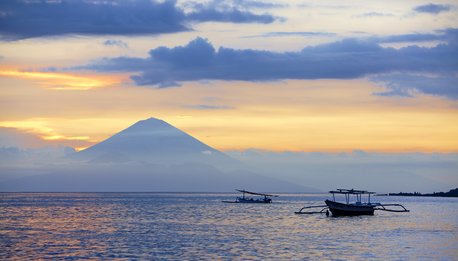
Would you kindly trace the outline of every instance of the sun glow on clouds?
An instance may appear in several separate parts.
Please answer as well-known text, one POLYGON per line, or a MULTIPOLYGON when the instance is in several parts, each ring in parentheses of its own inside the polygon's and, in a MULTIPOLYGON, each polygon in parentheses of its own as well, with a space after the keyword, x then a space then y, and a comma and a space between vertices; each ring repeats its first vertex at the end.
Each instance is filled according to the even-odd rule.
POLYGON ((121 81, 112 77, 90 76, 85 76, 61 73, 49 72, 34 72, 14 70, 0 70, 0 76, 21 78, 26 79, 30 79, 36 81, 38 81, 40 85, 46 88, 56 90, 89 90, 97 88, 106 87, 120 82, 121 81))
MULTIPOLYGON (((55 92, 42 89, 37 91, 26 107, 4 105, 5 117, 0 126, 11 127, 34 133, 53 144, 59 143, 74 147, 79 150, 100 142, 140 120, 153 117, 162 119, 213 147, 222 150, 241 150, 252 148, 279 151, 323 151, 334 152, 355 150, 397 152, 421 151, 426 152, 458 152, 458 117, 455 101, 428 95, 419 95, 414 98, 398 97, 386 97, 375 95, 386 90, 366 80, 350 80, 290 81, 267 83, 257 83, 216 81, 212 84, 188 83, 181 87, 157 90, 146 88, 101 88, 88 92, 55 92), (60 106, 68 106, 69 111, 55 110, 60 106), (17 115, 26 120, 17 120, 11 115, 17 115), (36 103, 35 98, 44 101, 36 103)), ((19 98, 31 92, 29 88, 18 83, 17 90, 24 88, 23 92, 11 94, 10 98, 20 104, 19 98)))
POLYGON ((44 140, 53 141, 90 141, 90 137, 86 136, 68 136, 60 134, 54 129, 49 126, 49 122, 45 120, 39 119, 30 119, 32 120, 18 121, 0 121, 0 127, 15 128, 27 132, 33 133, 37 135, 44 140))

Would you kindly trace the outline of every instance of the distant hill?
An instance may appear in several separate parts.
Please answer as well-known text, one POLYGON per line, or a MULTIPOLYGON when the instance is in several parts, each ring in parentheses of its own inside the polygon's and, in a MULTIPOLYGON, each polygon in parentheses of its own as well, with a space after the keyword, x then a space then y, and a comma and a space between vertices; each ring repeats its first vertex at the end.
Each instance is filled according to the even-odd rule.
MULTIPOLYGON (((165 122, 154 118, 150 118, 138 122, 107 139, 83 151, 69 155, 61 161, 43 163, 40 167, 39 174, 13 179, 0 183, 0 191, 54 191, 71 192, 86 191, 101 192, 105 191, 114 192, 122 191, 131 192, 163 191, 204 192, 230 192, 237 188, 249 189, 262 192, 313 192, 314 190, 272 177, 263 176, 248 170, 244 164, 205 144, 184 132, 165 122)), ((26 169, 16 168, 9 173, 14 177, 14 172, 25 172, 26 169)), ((38 166, 34 166, 32 170, 37 170, 38 166)))
POLYGON ((393 196, 418 196, 437 197, 458 197, 458 188, 454 188, 456 189, 452 189, 448 192, 437 192, 425 194, 419 193, 420 192, 406 193, 402 192, 398 193, 391 193, 388 195, 393 196))

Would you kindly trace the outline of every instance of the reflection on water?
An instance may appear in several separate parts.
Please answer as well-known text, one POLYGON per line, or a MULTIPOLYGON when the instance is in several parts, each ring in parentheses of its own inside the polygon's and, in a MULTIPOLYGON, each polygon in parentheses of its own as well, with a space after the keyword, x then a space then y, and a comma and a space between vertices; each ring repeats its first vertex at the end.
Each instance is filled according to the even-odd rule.
POLYGON ((347 259, 438 259, 449 260, 458 258, 458 200, 451 198, 409 198, 377 197, 380 202, 400 202, 410 209, 411 213, 396 213, 376 212, 375 216, 348 217, 334 218, 323 215, 298 215, 292 214, 304 205, 322 204, 325 195, 282 195, 274 204, 223 204, 221 200, 233 199, 235 195, 225 194, 114 193, 1 193, 0 198, 0 259, 78 258, 97 259, 181 259, 185 257, 189 259, 347 259))

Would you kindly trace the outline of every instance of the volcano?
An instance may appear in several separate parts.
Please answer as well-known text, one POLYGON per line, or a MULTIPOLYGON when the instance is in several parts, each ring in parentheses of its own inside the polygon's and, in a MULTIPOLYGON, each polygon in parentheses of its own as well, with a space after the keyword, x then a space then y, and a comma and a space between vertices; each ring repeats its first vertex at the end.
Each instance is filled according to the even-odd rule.
POLYGON ((77 158, 87 160, 93 163, 119 162, 138 161, 159 164, 180 164, 197 163, 210 165, 222 169, 233 168, 242 164, 238 161, 213 148, 175 127, 162 120, 154 118, 150 118, 138 122, 107 139, 89 148, 79 152, 76 156, 77 158))

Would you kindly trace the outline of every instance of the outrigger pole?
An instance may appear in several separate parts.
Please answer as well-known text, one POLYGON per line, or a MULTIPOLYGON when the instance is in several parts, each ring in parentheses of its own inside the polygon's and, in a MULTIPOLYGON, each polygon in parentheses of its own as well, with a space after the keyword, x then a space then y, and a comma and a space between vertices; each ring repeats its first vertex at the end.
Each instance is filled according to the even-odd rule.
POLYGON ((403 205, 399 204, 387 204, 375 203, 376 207, 374 207, 374 210, 378 210, 392 212, 410 212, 410 210, 406 209, 403 205), (401 209, 403 210, 391 209, 384 208, 388 206, 395 206, 403 208, 401 209), (381 208, 378 208, 379 207, 381 208))
POLYGON ((318 205, 316 206, 309 206, 301 208, 299 211, 293 213, 298 214, 320 214, 325 213, 329 209, 327 205, 318 205), (307 209, 311 209, 313 208, 323 208, 319 211, 309 211, 303 212, 303 210, 307 209))

